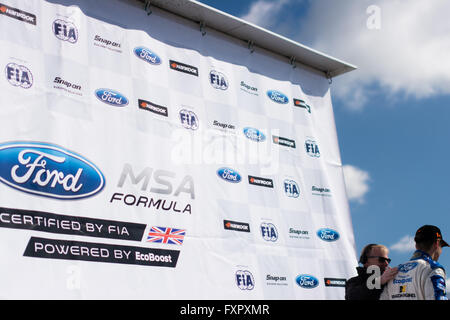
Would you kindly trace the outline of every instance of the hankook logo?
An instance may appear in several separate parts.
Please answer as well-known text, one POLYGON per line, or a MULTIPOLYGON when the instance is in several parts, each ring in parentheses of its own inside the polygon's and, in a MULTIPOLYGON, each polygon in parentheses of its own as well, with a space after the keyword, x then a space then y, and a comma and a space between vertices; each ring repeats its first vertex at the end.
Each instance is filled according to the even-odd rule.
POLYGON ((290 139, 277 136, 272 136, 273 138, 273 143, 288 147, 292 148, 296 148, 295 140, 292 140, 290 139))
POLYGON ((140 109, 152 112, 153 113, 166 117, 168 117, 168 111, 167 107, 162 106, 142 99, 138 99, 138 105, 140 109))
POLYGON ((179 62, 173 60, 169 60, 169 65, 171 69, 195 76, 199 76, 198 69, 196 67, 179 62))
POLYGON ((245 232, 250 232, 250 225, 247 223, 239 222, 228 220, 224 220, 224 229, 229 230, 245 232))
POLYGON ((273 182, 273 180, 249 175, 248 178, 249 184, 266 187, 271 188, 273 188, 274 187, 273 182))
POLYGON ((36 25, 36 16, 33 14, 14 8, 0 3, 0 15, 5 15, 11 18, 28 23, 34 25, 36 25))

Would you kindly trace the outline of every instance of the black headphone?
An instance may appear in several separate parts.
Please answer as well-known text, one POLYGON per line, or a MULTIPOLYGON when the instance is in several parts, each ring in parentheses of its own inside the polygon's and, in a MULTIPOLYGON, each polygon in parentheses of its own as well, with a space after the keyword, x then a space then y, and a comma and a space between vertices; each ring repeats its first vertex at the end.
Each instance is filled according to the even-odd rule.
POLYGON ((364 265, 367 261, 368 259, 368 255, 371 249, 375 246, 377 246, 377 244, 367 244, 363 249, 360 257, 359 262, 364 265))

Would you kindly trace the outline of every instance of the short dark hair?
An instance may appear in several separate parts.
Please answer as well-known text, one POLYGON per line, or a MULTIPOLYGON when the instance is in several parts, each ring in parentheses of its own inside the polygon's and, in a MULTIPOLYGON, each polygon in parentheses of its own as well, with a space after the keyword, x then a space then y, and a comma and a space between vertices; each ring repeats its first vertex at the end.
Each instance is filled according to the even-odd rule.
POLYGON ((418 242, 416 240, 416 245, 417 249, 424 251, 429 251, 433 245, 436 240, 425 240, 418 242))
POLYGON ((442 246, 449 246, 442 238, 442 234, 439 228, 433 225, 425 225, 416 230, 416 234, 414 239, 416 243, 417 249, 424 251, 430 250, 436 240, 440 240, 442 246))

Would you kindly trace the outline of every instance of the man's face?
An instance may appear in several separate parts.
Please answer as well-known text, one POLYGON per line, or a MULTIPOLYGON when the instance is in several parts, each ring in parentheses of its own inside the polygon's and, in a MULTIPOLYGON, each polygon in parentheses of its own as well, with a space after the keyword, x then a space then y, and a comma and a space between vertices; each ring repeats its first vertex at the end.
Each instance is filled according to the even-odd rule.
POLYGON ((388 250, 385 248, 374 247, 376 248, 372 248, 368 255, 368 258, 366 263, 365 266, 366 267, 373 265, 377 265, 380 269, 382 273, 384 272, 386 268, 389 264, 388 260, 388 250))

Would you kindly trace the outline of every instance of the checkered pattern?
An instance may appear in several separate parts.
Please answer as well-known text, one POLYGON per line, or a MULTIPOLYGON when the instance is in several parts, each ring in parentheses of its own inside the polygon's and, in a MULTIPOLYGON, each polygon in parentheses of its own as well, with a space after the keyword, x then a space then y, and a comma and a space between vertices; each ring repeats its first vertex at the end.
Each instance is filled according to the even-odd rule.
MULTIPOLYGON (((353 234, 344 188, 341 164, 328 83, 324 76, 301 67, 294 68, 282 58, 257 49, 252 55, 246 47, 214 31, 203 36, 189 24, 155 9, 150 17, 125 2, 117 2, 110 8, 105 0, 105 12, 99 13, 97 4, 85 3, 81 8, 61 6, 42 1, 34 1, 21 9, 36 14, 37 24, 33 26, 0 14, 0 65, 14 63, 27 67, 33 73, 33 85, 28 89, 10 85, 5 76, 0 79, 0 116, 2 120, 0 142, 20 140, 54 143, 76 151, 99 166, 107 179, 103 193, 90 199, 64 203, 64 210, 75 214, 186 229, 186 236, 177 268, 169 273, 155 269, 113 269, 106 264, 103 270, 114 277, 119 292, 133 296, 127 285, 138 279, 143 287, 160 283, 159 298, 320 298, 343 298, 343 288, 325 288, 324 278, 348 278, 354 270, 353 234), (192 205, 192 214, 166 212, 109 200, 114 192, 160 198, 192 205), (145 190, 127 180, 118 188, 124 163, 131 164, 137 176, 144 168, 152 168, 153 175, 145 190), (110 106, 94 93, 99 89, 112 89, 128 100, 127 106, 110 106), (255 282, 253 290, 238 290, 233 278, 237 269, 252 272, 255 282), (307 290, 297 285, 295 279, 299 274, 310 274, 320 282, 315 289, 307 290), (238 183, 231 183, 216 174, 221 167, 233 168, 243 179, 238 183), (337 242, 324 242, 315 234, 321 227, 335 230, 341 235, 337 242), (250 233, 223 229, 223 220, 250 223, 250 233), (252 141, 242 133, 245 127, 259 129, 267 138, 263 141, 252 141), (182 178, 191 175, 195 184, 195 199, 190 198, 183 190, 182 178), (273 180, 273 189, 248 184, 248 175, 273 180), (198 74, 170 69, 169 59, 197 68, 198 74), (276 226, 278 239, 267 241, 263 238, 261 226, 276 226), (138 99, 166 108, 167 116, 150 109, 139 108, 138 99), (289 101, 285 104, 271 100, 268 93, 271 89, 283 93, 289 101), (321 156, 311 157, 306 150, 305 141, 315 141, 321 156), (289 197, 285 181, 295 181, 299 189, 299 197, 289 197), (186 128, 194 118, 180 118, 180 110, 188 110, 197 116, 197 127, 186 128), (273 136, 294 140, 296 148, 273 142, 273 136), (155 177, 157 170, 171 171, 168 176, 155 177), (103 14, 105 19, 90 17, 83 12, 103 14), (279 283, 272 281, 273 276, 285 277, 286 281, 279 283), (152 193, 152 188, 164 190, 166 194, 152 193), (312 192, 314 187, 330 192, 312 192), (193 280, 203 284, 193 288, 193 280)), ((62 203, 39 197, 32 197, 2 184, 0 188, 0 200, 15 206, 60 211, 62 203)), ((43 262, 33 263, 34 272, 43 272, 43 262)), ((31 281, 26 286, 39 293, 39 283, 31 281)), ((18 257, 19 253, 7 248, 8 255, 18 257)), ((144 298, 152 298, 152 292, 146 289, 144 298)), ((16 1, 5 1, 12 6, 23 5, 16 1)), ((99 286, 97 295, 107 297, 99 286)))

